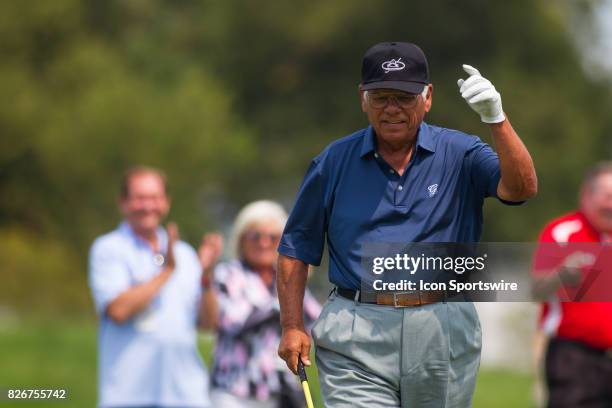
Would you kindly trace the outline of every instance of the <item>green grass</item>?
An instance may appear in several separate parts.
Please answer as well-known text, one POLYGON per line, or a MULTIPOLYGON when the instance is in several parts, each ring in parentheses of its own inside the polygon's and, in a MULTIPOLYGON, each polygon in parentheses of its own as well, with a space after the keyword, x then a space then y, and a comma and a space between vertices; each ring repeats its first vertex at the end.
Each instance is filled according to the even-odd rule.
MULTIPOLYGON (((0 389, 15 388, 65 388, 70 396, 64 403, 52 403, 44 401, 15 403, 7 401, 4 396, 0 397, 0 407, 68 407, 81 408, 94 407, 96 398, 96 329, 95 322, 64 321, 60 320, 46 321, 31 320, 0 322, 0 389)), ((474 408, 503 408, 530 407, 530 399, 531 379, 528 375, 504 371, 481 370, 474 399, 474 408)), ((316 369, 312 367, 307 369, 316 406, 321 407, 316 369)), ((205 361, 210 364, 211 341, 209 337, 203 336, 200 342, 200 348, 205 361)))
MULTIPOLYGON (((96 390, 96 328, 92 323, 82 324, 71 322, 39 322, 30 321, 26 322, 2 323, 0 332, 0 388, 64 388, 68 394, 67 404, 53 404, 53 406, 82 408, 95 406, 96 390)), ((34 406, 41 407, 50 405, 50 402, 38 401, 27 403, 20 402, 18 406, 34 406)), ((8 404, 3 396, 0 400, 0 404, 8 404)))
POLYGON ((526 408, 535 407, 531 397, 531 392, 533 385, 533 376, 526 374, 500 370, 485 369, 481 369, 478 377, 473 407, 477 407, 488 408, 492 407, 497 408, 526 408))

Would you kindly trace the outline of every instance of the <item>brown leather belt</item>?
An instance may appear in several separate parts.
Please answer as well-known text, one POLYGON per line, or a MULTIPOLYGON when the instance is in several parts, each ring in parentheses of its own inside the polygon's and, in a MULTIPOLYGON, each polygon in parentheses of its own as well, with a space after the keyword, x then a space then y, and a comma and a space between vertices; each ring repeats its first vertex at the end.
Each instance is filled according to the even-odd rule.
POLYGON ((361 291, 357 298, 357 291, 349 289, 335 288, 338 295, 351 300, 356 300, 362 303, 384 305, 398 307, 416 307, 424 305, 436 303, 444 301, 448 298, 446 291, 424 291, 394 292, 388 292, 372 294, 369 299, 363 299, 361 291))

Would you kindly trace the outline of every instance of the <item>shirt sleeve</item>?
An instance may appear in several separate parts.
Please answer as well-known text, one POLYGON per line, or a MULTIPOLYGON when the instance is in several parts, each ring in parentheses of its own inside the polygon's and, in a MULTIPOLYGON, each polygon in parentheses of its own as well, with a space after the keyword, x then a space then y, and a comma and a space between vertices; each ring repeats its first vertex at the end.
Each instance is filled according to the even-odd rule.
POLYGON ((471 182, 479 196, 484 198, 489 197, 493 197, 497 198, 503 203, 509 205, 520 205, 525 201, 515 202, 504 200, 498 197, 497 193, 497 189, 501 176, 499 161, 498 155, 493 150, 487 143, 482 142, 479 138, 475 137, 475 140, 466 153, 467 164, 469 165, 471 182))
POLYGON ((550 227, 546 227, 541 233, 538 240, 538 244, 534 255, 532 269, 532 276, 540 276, 549 274, 553 272, 560 262, 560 257, 559 253, 560 247, 555 241, 552 236, 550 227))
POLYGON ((324 160, 319 157, 312 161, 299 190, 294 207, 286 224, 278 250, 280 254, 299 259, 308 264, 320 266, 323 251, 327 226, 326 189, 326 179, 323 169, 324 160))
POLYGON ((93 245, 90 251, 89 262, 89 283, 91 290, 97 313, 101 316, 104 314, 107 307, 118 295, 130 287, 130 276, 128 268, 124 258, 121 253, 120 248, 106 241, 97 240, 93 245))
POLYGON ((597 253, 598 244, 586 242, 571 242, 571 236, 578 231, 582 224, 576 221, 570 220, 547 226, 540 235, 534 257, 532 272, 533 276, 539 276, 557 273, 559 268, 564 262, 567 257, 576 252, 597 253))

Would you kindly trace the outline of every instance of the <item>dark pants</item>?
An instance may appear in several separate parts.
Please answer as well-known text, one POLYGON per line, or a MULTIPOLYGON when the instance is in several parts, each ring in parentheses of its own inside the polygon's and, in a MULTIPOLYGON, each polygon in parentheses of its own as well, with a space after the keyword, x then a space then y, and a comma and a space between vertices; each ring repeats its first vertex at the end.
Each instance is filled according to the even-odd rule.
POLYGON ((554 338, 550 340, 547 351, 545 364, 546 372, 546 380, 549 393, 548 408, 612 408, 612 353, 596 349, 575 341, 554 338))

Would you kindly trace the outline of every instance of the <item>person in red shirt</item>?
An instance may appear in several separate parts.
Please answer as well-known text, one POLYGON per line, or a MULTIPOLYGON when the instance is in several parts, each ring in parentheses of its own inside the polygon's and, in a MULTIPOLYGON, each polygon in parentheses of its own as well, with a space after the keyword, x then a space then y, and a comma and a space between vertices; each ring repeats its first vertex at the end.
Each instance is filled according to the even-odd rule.
POLYGON ((604 162, 597 165, 587 174, 583 182, 580 194, 579 210, 553 220, 545 226, 540 236, 533 269, 533 294, 536 299, 543 302, 539 324, 541 329, 549 338, 545 359, 546 384, 548 389, 548 408, 612 407, 612 288, 609 284, 612 280, 611 244, 612 228, 612 162, 604 162))

